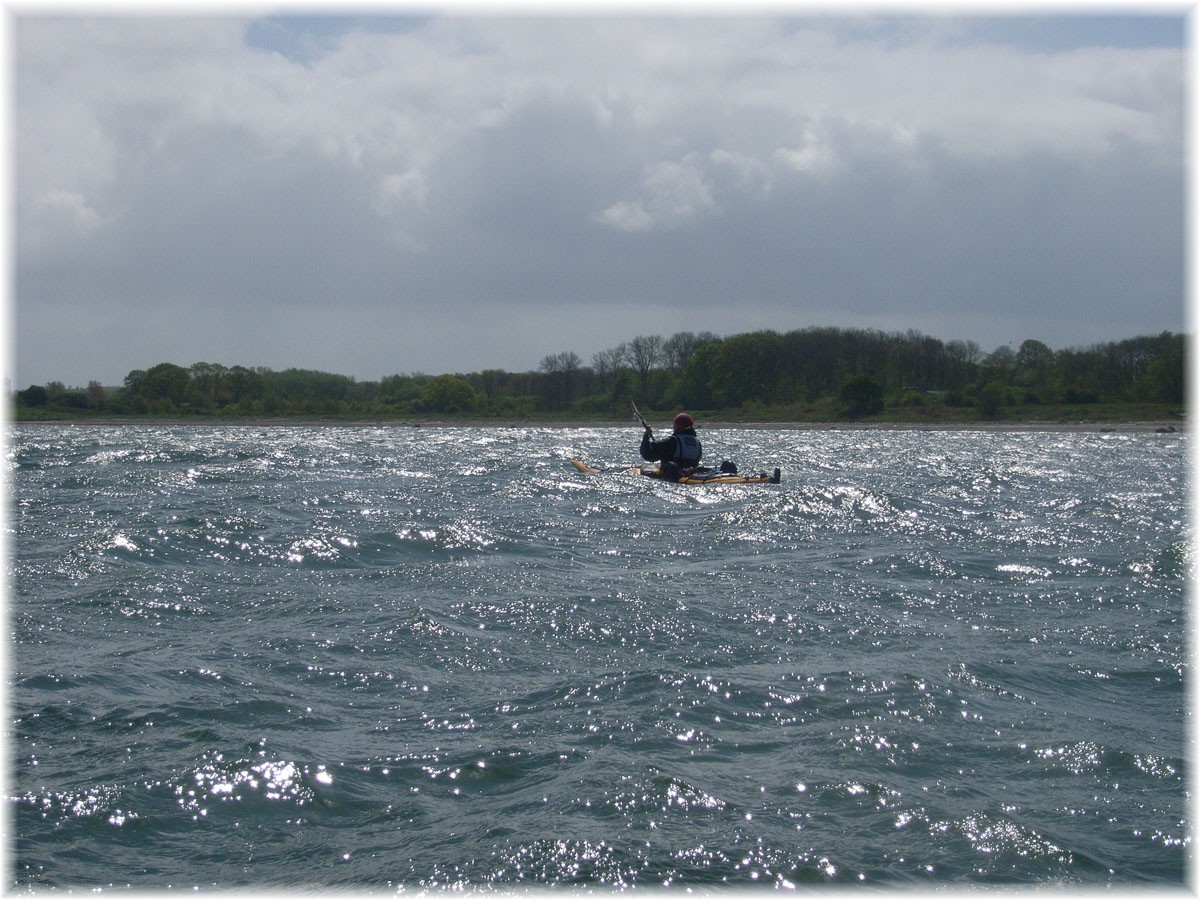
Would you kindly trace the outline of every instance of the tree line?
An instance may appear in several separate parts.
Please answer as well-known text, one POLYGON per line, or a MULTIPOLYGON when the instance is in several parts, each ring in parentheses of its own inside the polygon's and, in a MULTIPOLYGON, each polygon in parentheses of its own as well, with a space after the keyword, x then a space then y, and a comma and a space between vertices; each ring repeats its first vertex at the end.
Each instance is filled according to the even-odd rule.
POLYGON ((276 417, 297 416, 391 418, 430 415, 506 417, 571 414, 601 417, 623 412, 631 396, 649 408, 757 413, 777 417, 861 418, 878 414, 889 408, 920 412, 938 408, 974 411, 981 418, 995 418, 1011 407, 1135 403, 1184 404, 1185 378, 1185 336, 1168 332, 1057 352, 1034 339, 984 353, 975 341, 944 341, 911 330, 901 333, 816 326, 784 333, 767 330, 722 337, 708 332, 641 336, 593 355, 589 365, 571 350, 544 357, 536 370, 518 373, 495 369, 463 374, 393 374, 371 382, 322 371, 198 363, 185 367, 167 362, 129 373, 120 387, 105 387, 94 381, 83 390, 54 382, 15 392, 16 411, 56 411, 124 416, 276 417))

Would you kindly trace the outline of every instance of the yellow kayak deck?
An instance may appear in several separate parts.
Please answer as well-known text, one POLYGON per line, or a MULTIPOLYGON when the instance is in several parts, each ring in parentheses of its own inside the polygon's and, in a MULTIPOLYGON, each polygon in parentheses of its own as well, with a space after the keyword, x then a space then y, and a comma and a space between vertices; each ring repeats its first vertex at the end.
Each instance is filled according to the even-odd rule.
MULTIPOLYGON (((781 472, 777 467, 773 473, 742 474, 725 472, 713 469, 703 469, 684 474, 679 479, 673 479, 674 483, 687 484, 778 484, 781 480, 781 472)), ((616 472, 622 474, 642 475, 646 477, 662 479, 661 471, 658 466, 650 465, 636 466, 612 470, 607 470, 579 460, 570 460, 572 466, 581 473, 594 474, 605 472, 616 472)))

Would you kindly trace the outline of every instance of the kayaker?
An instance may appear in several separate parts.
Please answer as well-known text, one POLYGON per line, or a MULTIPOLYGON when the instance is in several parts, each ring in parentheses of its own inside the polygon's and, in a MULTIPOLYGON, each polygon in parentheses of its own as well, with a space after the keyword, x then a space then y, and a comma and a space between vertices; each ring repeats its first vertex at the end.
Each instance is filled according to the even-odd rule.
POLYGON ((689 414, 681 412, 673 420, 673 435, 661 441, 654 441, 651 427, 646 423, 639 451, 643 460, 660 462, 662 477, 668 480, 677 480, 684 471, 698 466, 702 457, 702 447, 695 430, 695 423, 689 414))

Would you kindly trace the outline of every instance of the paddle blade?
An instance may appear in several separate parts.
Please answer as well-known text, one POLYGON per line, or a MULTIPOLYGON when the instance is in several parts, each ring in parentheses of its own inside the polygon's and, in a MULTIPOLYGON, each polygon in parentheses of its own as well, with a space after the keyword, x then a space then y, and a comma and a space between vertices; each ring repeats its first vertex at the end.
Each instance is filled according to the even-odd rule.
POLYGON ((634 417, 645 429, 650 430, 650 427, 640 412, 634 400, 631 397, 630 404, 634 417))

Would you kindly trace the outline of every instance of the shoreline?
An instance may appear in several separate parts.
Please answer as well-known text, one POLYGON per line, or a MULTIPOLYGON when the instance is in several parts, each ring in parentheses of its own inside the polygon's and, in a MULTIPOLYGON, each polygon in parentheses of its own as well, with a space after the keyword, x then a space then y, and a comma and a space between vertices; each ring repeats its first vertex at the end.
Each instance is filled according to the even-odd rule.
MULTIPOLYGON (((557 430, 607 428, 631 431, 641 426, 636 423, 601 423, 589 424, 565 421, 471 419, 457 420, 393 420, 313 418, 257 418, 233 419, 189 418, 139 419, 107 417, 91 419, 52 419, 29 421, 9 420, 9 426, 63 426, 83 427, 166 426, 251 427, 255 428, 292 427, 397 428, 461 428, 468 429, 544 428, 557 430)), ((782 422, 758 421, 744 422, 714 420, 698 423, 701 430, 854 431, 1004 432, 1033 433, 1041 432, 1096 433, 1151 433, 1184 434, 1190 431, 1186 419, 1175 422, 1163 420, 1118 422, 969 422, 947 423, 910 422, 782 422)))

